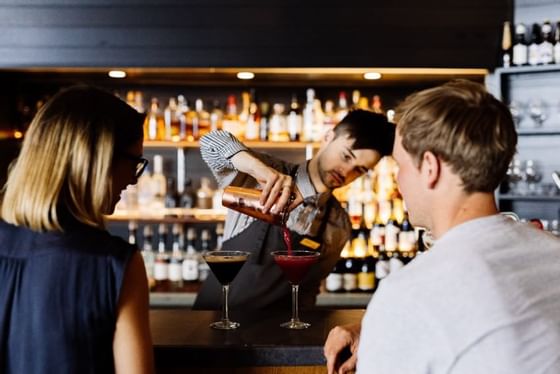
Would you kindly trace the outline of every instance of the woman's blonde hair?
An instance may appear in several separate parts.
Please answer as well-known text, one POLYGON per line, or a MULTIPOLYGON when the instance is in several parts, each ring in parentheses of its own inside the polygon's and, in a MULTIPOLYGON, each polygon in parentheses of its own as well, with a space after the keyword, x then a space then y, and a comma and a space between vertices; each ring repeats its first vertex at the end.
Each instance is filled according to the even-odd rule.
POLYGON ((65 220, 75 220, 94 227, 104 228, 103 214, 109 207, 111 194, 113 157, 116 150, 122 150, 141 140, 144 115, 139 113, 112 94, 99 89, 85 86, 75 86, 59 92, 42 107, 34 118, 26 134, 20 154, 10 171, 5 188, 1 210, 1 216, 6 222, 38 231, 62 231, 65 220))
POLYGON ((456 80, 435 88, 427 89, 410 95, 397 107, 395 117, 398 132, 402 137, 403 148, 408 152, 419 166, 425 152, 430 151, 449 164, 455 173, 460 176, 465 191, 469 193, 476 192, 493 192, 505 177, 508 166, 516 151, 517 135, 511 114, 506 106, 494 97, 480 84, 464 80, 456 80))

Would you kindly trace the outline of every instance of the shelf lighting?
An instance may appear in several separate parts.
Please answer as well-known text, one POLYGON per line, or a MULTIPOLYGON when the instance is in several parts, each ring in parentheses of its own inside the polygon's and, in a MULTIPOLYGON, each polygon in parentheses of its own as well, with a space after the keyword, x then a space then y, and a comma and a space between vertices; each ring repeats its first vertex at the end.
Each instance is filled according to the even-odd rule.
POLYGON ((255 74, 251 72, 238 72, 237 74, 237 78, 243 80, 250 80, 254 78, 255 74))
POLYGON ((375 72, 366 72, 368 73, 364 73, 363 77, 367 80, 376 80, 381 79, 382 75, 381 73, 375 72))
POLYGON ((114 78, 125 78, 127 75, 125 71, 119 70, 112 70, 108 72, 109 77, 114 78))

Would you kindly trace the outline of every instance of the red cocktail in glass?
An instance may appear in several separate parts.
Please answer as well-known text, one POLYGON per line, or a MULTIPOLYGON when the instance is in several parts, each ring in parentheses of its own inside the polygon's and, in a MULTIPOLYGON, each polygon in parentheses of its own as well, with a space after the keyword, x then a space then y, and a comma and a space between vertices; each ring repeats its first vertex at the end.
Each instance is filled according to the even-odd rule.
POLYGON ((272 254, 276 263, 282 270, 292 287, 292 316, 291 320, 279 326, 291 329, 303 329, 308 328, 310 324, 299 320, 298 311, 298 297, 299 285, 309 270, 311 266, 317 263, 320 254, 318 252, 306 251, 275 251, 272 254))

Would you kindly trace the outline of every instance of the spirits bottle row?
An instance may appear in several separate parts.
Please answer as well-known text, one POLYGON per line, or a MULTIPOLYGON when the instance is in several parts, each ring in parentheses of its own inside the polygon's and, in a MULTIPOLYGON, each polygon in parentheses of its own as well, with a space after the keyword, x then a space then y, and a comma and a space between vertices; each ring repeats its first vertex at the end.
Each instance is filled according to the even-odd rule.
POLYGON ((512 30, 509 22, 504 23, 502 38, 502 63, 503 67, 530 65, 560 64, 560 20, 554 26, 548 19, 541 24, 535 23, 529 27, 522 23, 515 24, 512 44, 512 30))
MULTIPOLYGON (((201 284, 207 277, 210 269, 201 256, 208 251, 220 249, 223 235, 223 226, 220 224, 216 226, 216 246, 212 245, 212 236, 210 230, 204 229, 200 231, 200 241, 197 241, 198 231, 193 227, 189 227, 185 233, 183 225, 179 224, 168 225, 164 224, 157 225, 157 237, 151 224, 143 225, 142 236, 142 254, 151 291, 160 292, 182 292, 187 291, 196 292, 201 284)), ((138 224, 134 221, 129 221, 129 242, 138 246, 138 224)))
MULTIPOLYGON (((210 131, 220 129, 227 130, 242 140, 255 141, 291 142, 296 141, 309 142, 320 141, 322 134, 337 123, 352 109, 358 108, 383 113, 382 103, 379 95, 374 95, 370 101, 368 97, 362 96, 359 90, 353 90, 349 101, 345 91, 340 92, 336 101, 329 99, 322 102, 317 97, 314 89, 310 88, 305 91, 305 103, 298 102, 298 96, 293 94, 290 103, 259 101, 254 90, 241 92, 241 103, 239 107, 237 95, 229 95, 224 109, 216 99, 208 111, 202 98, 195 99, 194 105, 183 95, 169 98, 165 104, 156 97, 151 98, 149 105, 144 105, 144 94, 139 91, 129 91, 126 95, 127 102, 137 110, 147 114, 144 128, 145 140, 194 141, 210 131)), ((393 113, 389 110, 388 115, 393 113)))
POLYGON ((400 223, 391 218, 385 225, 380 223, 375 225, 372 230, 355 230, 352 238, 346 245, 341 254, 340 258, 325 281, 325 288, 327 292, 374 292, 381 281, 391 273, 396 272, 425 250, 422 239, 421 232, 414 229, 411 225, 405 212, 404 220, 400 223))
POLYGON ((178 186, 174 177, 164 175, 163 170, 164 159, 161 155, 155 154, 151 162, 139 179, 137 185, 129 185, 125 191, 121 194, 121 199, 116 207, 116 213, 131 213, 135 212, 144 213, 163 213, 169 208, 184 208, 213 209, 216 213, 225 214, 225 210, 221 203, 222 190, 216 190, 212 188, 211 180, 206 177, 200 178, 200 188, 194 189, 192 185, 192 180, 187 179, 183 186, 178 186), (153 165, 153 173, 150 168, 150 165, 153 165))

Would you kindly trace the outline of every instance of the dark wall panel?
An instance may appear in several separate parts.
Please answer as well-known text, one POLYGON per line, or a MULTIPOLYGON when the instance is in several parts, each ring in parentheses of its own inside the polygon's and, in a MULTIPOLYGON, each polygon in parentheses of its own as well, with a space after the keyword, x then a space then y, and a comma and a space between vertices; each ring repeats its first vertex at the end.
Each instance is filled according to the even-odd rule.
POLYGON ((297 1, 293 0, 243 1, 144 1, 61 0, 57 1, 5 1, 0 1, 0 67, 59 66, 177 66, 200 67, 250 66, 259 67, 281 66, 292 67, 493 67, 497 60, 502 21, 512 18, 512 0, 374 1, 297 1))

